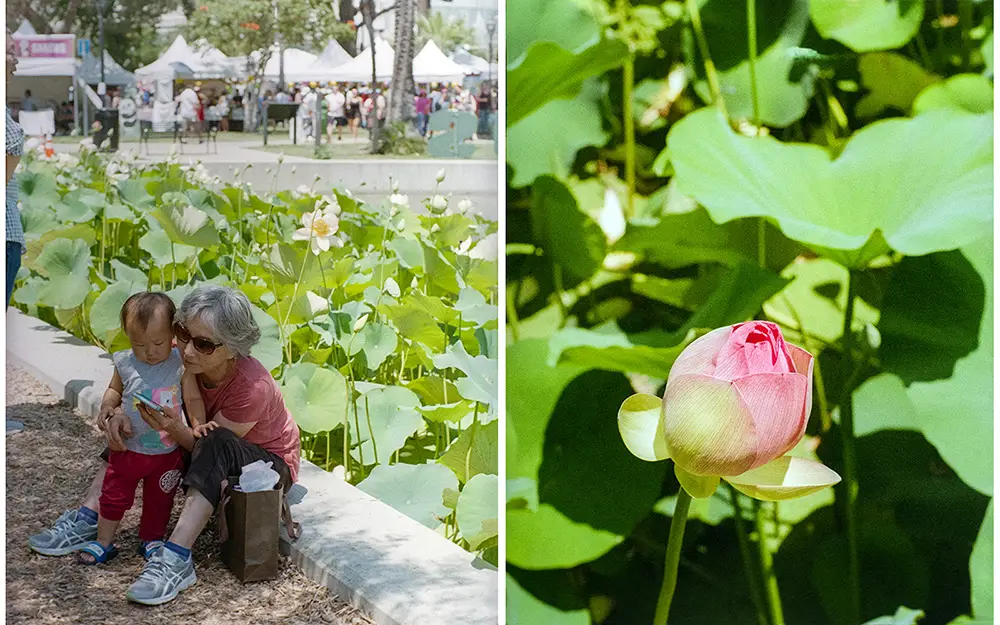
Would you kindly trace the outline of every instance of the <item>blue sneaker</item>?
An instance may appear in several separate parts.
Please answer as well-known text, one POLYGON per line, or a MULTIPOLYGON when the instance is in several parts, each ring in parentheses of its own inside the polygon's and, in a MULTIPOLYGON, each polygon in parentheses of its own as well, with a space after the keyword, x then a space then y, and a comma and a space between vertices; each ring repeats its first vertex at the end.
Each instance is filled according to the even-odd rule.
POLYGON ((77 518, 78 509, 65 511, 57 520, 54 526, 29 538, 29 547, 36 552, 48 556, 63 556, 82 549, 88 542, 97 540, 97 523, 91 524, 85 520, 77 518))
POLYGON ((176 598, 178 594, 196 583, 197 579, 191 558, 184 559, 169 549, 164 548, 155 553, 147 563, 139 577, 129 588, 126 593, 126 598, 133 602, 152 606, 164 604, 176 598))

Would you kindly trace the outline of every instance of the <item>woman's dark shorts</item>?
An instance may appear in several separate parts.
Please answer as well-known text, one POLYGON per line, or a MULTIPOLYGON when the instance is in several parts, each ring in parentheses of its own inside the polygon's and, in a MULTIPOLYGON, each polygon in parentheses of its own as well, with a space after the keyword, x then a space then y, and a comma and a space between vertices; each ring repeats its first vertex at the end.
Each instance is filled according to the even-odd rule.
POLYGON ((222 481, 231 476, 239 476, 243 467, 258 460, 273 463, 272 467, 280 476, 279 483, 286 492, 292 485, 290 470, 282 458, 237 436, 231 430, 219 428, 197 440, 191 454, 190 465, 182 481, 184 485, 197 490, 216 508, 220 499, 222 481))

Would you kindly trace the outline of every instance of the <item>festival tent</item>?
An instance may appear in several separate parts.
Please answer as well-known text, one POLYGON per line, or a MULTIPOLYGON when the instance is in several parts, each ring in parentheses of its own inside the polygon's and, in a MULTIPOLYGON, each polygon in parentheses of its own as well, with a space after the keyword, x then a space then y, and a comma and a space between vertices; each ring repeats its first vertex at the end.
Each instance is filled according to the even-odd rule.
MULTIPOLYGON (((334 69, 328 73, 328 80, 340 82, 372 82, 372 62, 370 50, 364 50, 356 57, 334 69)), ((376 80, 381 81, 391 80, 393 72, 394 52, 390 45, 383 39, 377 38, 374 45, 375 53, 375 66, 376 80)))
MULTIPOLYGON (((318 56, 297 48, 287 48, 283 50, 284 62, 284 74, 286 82, 296 82, 298 76, 305 74, 312 64, 317 60, 318 56)), ((266 63, 263 74, 264 78, 274 80, 280 79, 280 56, 274 53, 266 63)))
POLYGON ((442 82, 461 82, 468 72, 466 68, 448 58, 432 40, 428 40, 424 47, 415 57, 413 63, 413 77, 415 82, 419 83, 442 82))
MULTIPOLYGON (((105 84, 112 86, 123 86, 135 83, 135 76, 115 61, 106 49, 104 53, 105 69, 105 84)), ((88 53, 84 58, 77 71, 78 78, 89 84, 99 84, 101 77, 101 68, 100 59, 92 53, 88 53)))
POLYGON ((331 40, 326 47, 312 65, 312 69, 331 69, 342 65, 354 59, 341 45, 337 40, 331 40))
POLYGON ((233 65, 226 56, 216 49, 199 41, 200 50, 197 50, 189 45, 182 36, 178 35, 165 52, 154 62, 136 70, 135 75, 141 79, 206 79, 231 77, 235 71, 233 65))
POLYGON ((480 74, 484 77, 488 76, 492 67, 492 74, 494 78, 498 78, 498 64, 494 63, 490 63, 484 58, 471 54, 468 50, 460 49, 451 56, 451 60, 467 68, 469 74, 480 74))

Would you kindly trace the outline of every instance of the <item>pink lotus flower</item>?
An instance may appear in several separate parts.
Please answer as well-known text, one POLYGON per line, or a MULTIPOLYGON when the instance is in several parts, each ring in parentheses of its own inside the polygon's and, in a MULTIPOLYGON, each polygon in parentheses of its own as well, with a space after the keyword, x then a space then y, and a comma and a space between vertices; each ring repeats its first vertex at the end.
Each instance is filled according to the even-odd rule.
POLYGON ((680 355, 671 368, 663 399, 648 395, 635 395, 624 402, 619 412, 619 430, 629 451, 647 462, 673 458, 679 481, 693 497, 710 497, 721 477, 749 496, 769 501, 803 496, 839 482, 841 477, 820 463, 809 459, 784 456, 803 438, 812 404, 812 354, 785 342, 776 323, 753 321, 715 330, 691 343, 680 355))

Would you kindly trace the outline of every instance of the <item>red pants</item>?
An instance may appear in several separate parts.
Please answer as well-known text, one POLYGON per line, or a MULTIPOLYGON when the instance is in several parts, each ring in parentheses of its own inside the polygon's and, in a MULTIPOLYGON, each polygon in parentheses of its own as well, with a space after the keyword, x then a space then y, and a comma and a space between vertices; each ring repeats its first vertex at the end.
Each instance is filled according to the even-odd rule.
POLYGON ((138 535, 142 541, 163 540, 171 513, 175 492, 182 476, 183 451, 179 448, 172 452, 158 455, 146 455, 131 451, 111 452, 109 456, 109 466, 103 484, 100 500, 100 517, 118 522, 132 506, 138 481, 143 481, 143 506, 138 535))

